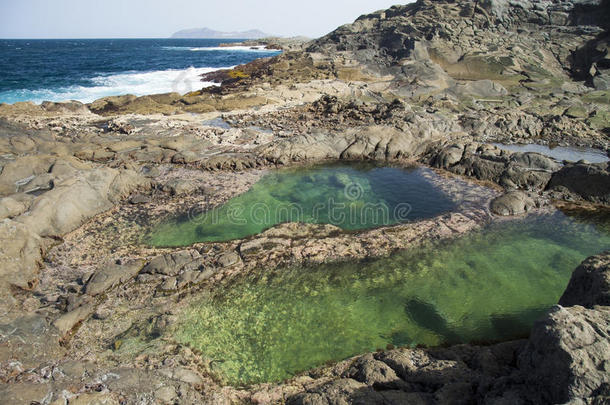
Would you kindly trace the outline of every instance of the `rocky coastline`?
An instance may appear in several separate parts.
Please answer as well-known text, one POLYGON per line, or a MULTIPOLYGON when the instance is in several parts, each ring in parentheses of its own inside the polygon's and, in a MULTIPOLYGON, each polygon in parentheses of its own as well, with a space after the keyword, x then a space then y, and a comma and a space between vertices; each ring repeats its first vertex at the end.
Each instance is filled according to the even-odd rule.
POLYGON ((0 105, 0 402, 53 404, 144 403, 436 404, 453 403, 516 404, 547 403, 600 404, 610 401, 610 255, 607 251, 586 260, 576 269, 559 303, 535 324, 528 339, 484 345, 469 344, 432 348, 386 348, 302 373, 287 381, 240 387, 227 386, 215 375, 209 358, 167 336, 179 313, 200 296, 253 270, 383 257, 404 249, 416 249, 426 243, 462 237, 491 223, 563 210, 603 213, 610 209, 610 163, 567 162, 537 153, 507 151, 494 144, 528 143, 594 148, 607 155, 610 150, 610 76, 609 25, 610 1, 508 1, 423 0, 364 16, 322 38, 298 45, 271 41, 266 45, 285 49, 281 55, 202 77, 220 84, 191 93, 108 97, 86 105, 78 102, 0 105), (184 248, 154 248, 143 243, 142 236, 155 224, 178 213, 211 209, 246 191, 269 170, 338 161, 372 161, 391 165, 428 167, 442 179, 435 184, 458 201, 458 209, 434 218, 358 232, 348 232, 331 225, 285 223, 248 238, 219 243, 200 243, 184 248), (146 350, 117 350, 133 337, 144 336, 146 350))

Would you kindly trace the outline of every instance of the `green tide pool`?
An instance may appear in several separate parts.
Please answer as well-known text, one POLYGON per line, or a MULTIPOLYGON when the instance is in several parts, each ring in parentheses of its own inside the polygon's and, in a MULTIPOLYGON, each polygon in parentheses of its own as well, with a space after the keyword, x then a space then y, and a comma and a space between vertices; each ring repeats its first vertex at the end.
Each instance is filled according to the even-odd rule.
POLYGON ((395 224, 435 216, 455 208, 454 201, 430 182, 429 178, 436 175, 430 170, 422 168, 379 167, 371 164, 339 164, 302 168, 281 169, 266 175, 248 191, 232 199, 220 207, 195 215, 185 216, 165 222, 154 228, 145 241, 154 246, 186 246, 198 242, 223 241, 242 238, 257 234, 275 225, 286 222, 299 222, 332 224, 347 230, 357 230, 395 224))
POLYGON ((239 385, 287 379, 297 373, 334 361, 389 346, 439 345, 466 342, 491 342, 526 337, 534 321, 559 300, 575 267, 585 258, 610 248, 610 235, 608 231, 559 213, 539 218, 494 224, 486 229, 457 240, 397 253, 389 257, 361 262, 331 264, 301 268, 267 269, 247 276, 217 290, 191 307, 171 331, 177 341, 199 348, 205 357, 211 359, 214 371, 228 383, 239 385))

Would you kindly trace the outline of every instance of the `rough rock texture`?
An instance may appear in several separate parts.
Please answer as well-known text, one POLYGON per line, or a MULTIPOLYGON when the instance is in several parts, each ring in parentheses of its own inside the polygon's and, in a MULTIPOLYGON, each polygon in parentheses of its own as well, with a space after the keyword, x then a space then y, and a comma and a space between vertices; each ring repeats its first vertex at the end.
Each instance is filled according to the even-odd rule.
MULTIPOLYGON (((114 203, 127 196, 132 190, 146 185, 146 181, 133 172, 106 168, 75 172, 72 177, 53 185, 52 189, 30 200, 28 210, 10 219, 4 219, 0 224, 0 237, 3 242, 0 247, 0 263, 3 264, 0 271, 0 281, 23 288, 29 289, 36 284, 38 270, 41 263, 42 254, 49 244, 44 238, 57 238, 75 229, 93 216, 110 209, 114 203)), ((13 177, 13 172, 2 172, 0 178, 13 177)), ((55 168, 57 163, 52 163, 55 168)))
POLYGON ((368 15, 298 49, 204 77, 222 84, 189 93, 107 97, 86 105, 78 102, 0 104, 0 398, 9 403, 380 403, 475 403, 504 404, 564 402, 597 404, 608 402, 608 357, 607 255, 590 259, 577 270, 560 304, 536 324, 530 340, 483 346, 466 345, 432 349, 392 349, 364 355, 300 375, 288 381, 240 389, 220 386, 207 359, 166 335, 188 303, 214 291, 214 286, 252 268, 364 258, 416 246, 425 240, 458 237, 489 222, 488 203, 504 187, 504 194, 490 205, 497 215, 512 215, 531 210, 551 198, 609 204, 608 165, 557 161, 541 154, 508 152, 489 144, 494 142, 578 145, 610 150, 610 110, 607 0, 504 1, 422 0, 368 15), (282 224, 245 240, 197 245, 184 249, 157 249, 144 245, 141 238, 150 225, 179 212, 198 212, 213 208, 251 187, 269 167, 339 159, 389 161, 395 164, 418 163, 434 167, 444 178, 435 186, 460 195, 458 211, 424 221, 351 234, 327 225, 282 224))
MULTIPOLYGON (((607 21, 603 16, 608 9, 607 2, 597 1, 532 1, 512 2, 493 0, 476 2, 464 1, 421 1, 362 16, 353 24, 343 26, 313 43, 307 50, 321 53, 344 52, 373 70, 401 75, 407 79, 436 66, 441 67, 436 75, 416 79, 437 87, 452 86, 452 79, 489 80, 507 80, 522 75, 530 78, 549 77, 553 75, 565 75, 566 70, 585 69, 570 58, 571 51, 584 46, 607 28, 607 21), (505 49, 509 42, 513 49, 505 49), (546 47, 538 46, 543 41, 546 47)), ((406 84, 403 91, 412 90, 414 85, 406 84)))
POLYGON ((566 308, 558 306, 553 308, 547 316, 535 324, 529 341, 519 359, 519 367, 525 374, 529 385, 538 390, 542 401, 552 403, 563 403, 579 399, 595 399, 602 403, 610 398, 609 386, 610 382, 610 307, 598 307, 593 310, 577 306, 566 308))
POLYGON ((536 207, 536 202, 529 196, 525 193, 520 191, 513 191, 505 194, 492 200, 490 204, 490 210, 495 214, 503 216, 506 216, 522 214, 536 207))
POLYGON ((596 164, 577 163, 575 164, 567 165, 556 173, 554 173, 547 186, 548 189, 566 189, 570 192, 587 200, 600 203, 610 203, 610 164, 606 163, 596 164))
POLYGON ((588 308, 592 308, 597 305, 604 306, 610 306, 610 251, 605 253, 588 259, 581 264, 573 273, 568 286, 559 301, 560 306, 568 306, 580 305, 588 308))
POLYGON ((106 292, 117 285, 124 283, 137 275, 144 265, 143 260, 136 260, 128 263, 108 263, 102 266, 102 268, 95 273, 88 282, 86 288, 86 293, 93 296, 106 292))
POLYGON ((457 174, 475 177, 480 180, 492 181, 506 188, 519 188, 529 190, 541 190, 545 188, 551 178, 553 171, 560 167, 558 163, 551 158, 535 153, 508 152, 490 145, 480 145, 476 143, 463 144, 459 143, 442 147, 432 152, 430 162, 433 166, 445 169, 457 174))

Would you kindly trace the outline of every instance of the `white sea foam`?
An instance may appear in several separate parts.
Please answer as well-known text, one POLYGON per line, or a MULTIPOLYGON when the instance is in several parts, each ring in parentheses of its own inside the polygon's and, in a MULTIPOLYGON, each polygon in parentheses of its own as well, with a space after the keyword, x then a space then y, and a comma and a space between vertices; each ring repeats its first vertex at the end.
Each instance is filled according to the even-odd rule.
POLYGON ((74 86, 52 89, 28 90, 13 90, 0 93, 0 102, 11 103, 22 101, 31 101, 38 104, 44 101, 58 101, 75 100, 87 103, 103 97, 128 94, 139 96, 153 94, 172 92, 178 92, 182 94, 216 84, 209 82, 202 82, 199 76, 204 73, 208 73, 221 68, 191 68, 184 70, 169 70, 146 72, 128 72, 117 74, 94 77, 90 79, 92 86, 74 86))
POLYGON ((238 46, 216 47, 180 47, 176 46, 172 47, 164 47, 162 48, 168 50, 187 51, 231 51, 250 52, 254 52, 277 53, 281 51, 277 50, 272 50, 268 49, 263 45, 259 45, 257 46, 238 46))

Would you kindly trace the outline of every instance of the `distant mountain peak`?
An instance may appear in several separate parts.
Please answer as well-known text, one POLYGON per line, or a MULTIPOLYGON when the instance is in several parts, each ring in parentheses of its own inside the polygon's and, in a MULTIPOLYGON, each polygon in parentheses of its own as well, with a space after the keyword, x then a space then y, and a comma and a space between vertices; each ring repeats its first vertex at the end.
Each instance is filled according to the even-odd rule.
POLYGON ((214 30, 207 28, 194 28, 192 29, 187 29, 179 31, 173 34, 170 38, 201 38, 224 39, 258 39, 272 36, 256 29, 238 32, 223 32, 214 30))

